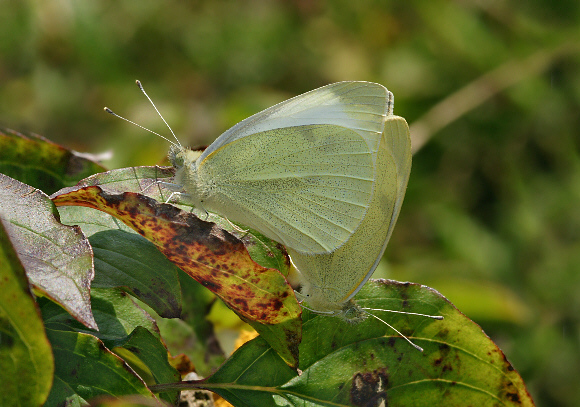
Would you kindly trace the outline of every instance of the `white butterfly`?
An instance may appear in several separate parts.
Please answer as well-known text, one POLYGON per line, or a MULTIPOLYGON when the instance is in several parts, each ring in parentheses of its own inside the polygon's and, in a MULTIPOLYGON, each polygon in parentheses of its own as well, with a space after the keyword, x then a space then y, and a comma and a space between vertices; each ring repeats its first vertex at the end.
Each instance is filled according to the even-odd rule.
POLYGON ((421 352, 423 349, 414 343, 388 323, 369 311, 383 311, 441 319, 443 317, 394 310, 363 308, 352 299, 372 275, 383 255, 399 214, 410 174, 411 164, 411 145, 408 125, 403 118, 396 116, 389 110, 375 161, 375 179, 371 202, 361 224, 345 243, 331 253, 313 254, 301 253, 292 249, 288 250, 293 263, 299 271, 302 287, 297 296, 307 303, 310 310, 320 314, 340 317, 350 323, 358 323, 370 315, 387 325, 421 352))
POLYGON ((173 144, 168 157, 176 169, 175 183, 181 190, 180 199, 254 229, 298 253, 311 254, 331 253, 343 245, 359 227, 369 209, 376 182, 376 158, 392 95, 381 85, 365 82, 339 82, 312 91, 275 105, 242 121, 218 137, 199 157, 177 144, 173 144))
POLYGON ((376 268, 385 250, 400 211, 411 169, 411 149, 408 125, 404 119, 391 113, 388 117, 376 157, 376 175, 369 208, 358 228, 343 245, 330 253, 318 254, 304 254, 289 248, 290 257, 302 276, 303 287, 302 293, 310 307, 317 311, 334 314, 341 314, 344 308, 370 277, 376 268))

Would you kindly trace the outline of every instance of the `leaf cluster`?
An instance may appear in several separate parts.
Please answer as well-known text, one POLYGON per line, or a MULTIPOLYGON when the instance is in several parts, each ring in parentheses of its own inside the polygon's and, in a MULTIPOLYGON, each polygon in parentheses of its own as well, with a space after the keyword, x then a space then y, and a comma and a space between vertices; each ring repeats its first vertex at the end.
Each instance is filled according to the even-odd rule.
POLYGON ((192 211, 163 203, 167 193, 159 181, 171 179, 172 168, 147 167, 129 168, 105 172, 97 165, 39 137, 27 137, 8 131, 0 135, 0 142, 13 148, 1 150, 4 174, 0 174, 1 223, 0 312, 0 404, 4 406, 37 405, 53 406, 116 405, 176 405, 180 389, 206 389, 218 394, 236 406, 293 406, 426 405, 533 406, 522 379, 495 344, 479 328, 436 291, 421 285, 384 280, 370 281, 355 298, 364 307, 444 316, 443 322, 400 313, 380 316, 426 350, 418 352, 386 325, 371 317, 354 326, 339 318, 317 315, 301 309, 285 277, 290 264, 283 248, 252 231, 244 232, 216 218, 201 220, 192 211), (212 324, 205 318, 218 297, 241 318, 252 325, 260 335, 227 356, 218 344, 212 324), (196 345, 190 358, 170 354, 156 321, 177 318, 191 327, 196 345), (34 165, 56 150, 64 156, 65 165, 34 165), (179 382, 182 375, 193 369, 207 377, 198 381, 179 382), (27 155, 14 153, 28 145, 27 155), (60 182, 65 187, 56 192, 54 185, 60 182), (71 170, 70 161, 82 161, 71 170), (87 177, 86 168, 95 174, 87 177))

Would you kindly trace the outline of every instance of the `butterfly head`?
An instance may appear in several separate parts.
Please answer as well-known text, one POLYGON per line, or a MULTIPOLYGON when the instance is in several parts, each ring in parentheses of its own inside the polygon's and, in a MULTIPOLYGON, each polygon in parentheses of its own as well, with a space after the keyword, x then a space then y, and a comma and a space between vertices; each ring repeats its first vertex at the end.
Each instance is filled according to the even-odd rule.
POLYGON ((177 170, 184 166, 186 156, 185 155, 185 149, 178 145, 172 144, 169 150, 168 155, 168 159, 172 166, 174 166, 177 170))
POLYGON ((169 150, 168 155, 168 159, 171 164, 178 170, 184 167, 190 167, 195 164, 197 160, 201 154, 201 151, 192 150, 188 148, 183 147, 179 145, 172 144, 169 150))
POLYGON ((345 321, 351 324, 356 324, 361 322, 367 318, 369 314, 359 305, 352 299, 343 304, 341 312, 337 315, 345 321))

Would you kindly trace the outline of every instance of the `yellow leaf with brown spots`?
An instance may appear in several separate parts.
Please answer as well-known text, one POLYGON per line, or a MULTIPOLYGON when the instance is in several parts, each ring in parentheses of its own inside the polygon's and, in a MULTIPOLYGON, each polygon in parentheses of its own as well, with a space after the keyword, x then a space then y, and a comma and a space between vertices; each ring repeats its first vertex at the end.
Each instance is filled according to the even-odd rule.
POLYGON ((149 197, 132 192, 118 193, 108 193, 98 186, 68 188, 63 194, 52 197, 56 206, 85 206, 103 211, 119 219, 156 245, 163 254, 193 278, 219 296, 230 308, 262 334, 290 365, 295 365, 301 334, 300 308, 293 291, 284 278, 277 270, 262 267, 252 260, 242 242, 213 223, 202 221, 194 215, 167 204, 161 204, 149 197))

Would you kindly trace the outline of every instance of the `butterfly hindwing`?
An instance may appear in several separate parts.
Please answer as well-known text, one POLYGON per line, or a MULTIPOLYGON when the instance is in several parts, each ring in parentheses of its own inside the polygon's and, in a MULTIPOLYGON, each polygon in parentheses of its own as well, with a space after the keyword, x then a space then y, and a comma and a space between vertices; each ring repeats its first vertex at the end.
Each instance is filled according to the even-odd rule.
POLYGON ((387 120, 376 160, 376 176, 372 199, 369 205, 369 209, 359 227, 346 243, 331 253, 312 255, 289 250, 292 261, 300 272, 303 289, 308 305, 316 310, 340 312, 343 307, 370 278, 383 254, 397 219, 409 177, 411 165, 411 156, 409 132, 406 120, 396 116, 392 116, 387 120))

